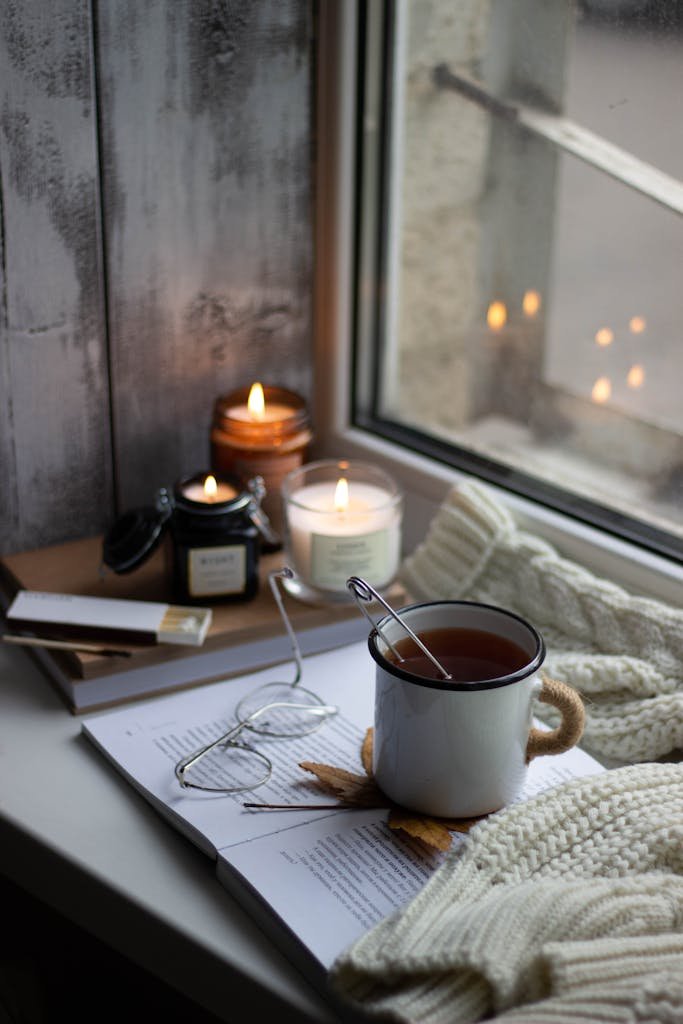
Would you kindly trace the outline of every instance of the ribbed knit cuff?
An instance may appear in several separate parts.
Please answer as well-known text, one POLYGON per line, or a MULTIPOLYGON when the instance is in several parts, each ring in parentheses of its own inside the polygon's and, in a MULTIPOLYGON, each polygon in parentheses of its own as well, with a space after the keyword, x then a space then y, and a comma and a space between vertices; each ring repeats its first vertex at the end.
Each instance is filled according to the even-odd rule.
MULTIPOLYGON (((548 944, 543 951, 542 965, 547 972, 552 990, 559 995, 583 990, 588 986, 601 986, 632 985, 634 990, 641 990, 646 977, 668 975, 672 978, 678 976, 683 962, 683 933, 674 931, 678 921, 669 919, 662 933, 649 935, 641 933, 616 938, 604 937, 589 941, 548 944)), ((634 930, 637 926, 634 921, 631 926, 634 930)), ((683 975, 678 978, 683 984, 683 975)))
POLYGON ((542 951, 538 966, 547 978, 549 998, 516 1008, 495 1018, 497 1024, 522 1020, 531 1024, 582 1024, 605 1021, 650 1024, 680 1024, 683 1018, 683 935, 679 932, 659 935, 596 939, 592 941, 547 944, 542 951))

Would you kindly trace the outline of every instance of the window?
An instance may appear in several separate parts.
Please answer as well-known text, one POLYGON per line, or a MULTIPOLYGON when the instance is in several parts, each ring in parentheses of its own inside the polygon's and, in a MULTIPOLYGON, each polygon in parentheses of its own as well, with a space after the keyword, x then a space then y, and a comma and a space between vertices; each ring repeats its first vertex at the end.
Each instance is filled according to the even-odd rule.
POLYGON ((683 85, 682 18, 672 3, 585 0, 580 6, 565 0, 412 0, 407 3, 321 4, 319 206, 318 369, 318 422, 328 449, 389 459, 413 496, 417 536, 441 485, 464 471, 491 482, 531 517, 552 524, 546 532, 556 542, 559 531, 592 538, 594 548, 656 553, 679 565, 683 559, 683 423, 680 271, 683 266, 683 137, 676 107, 683 85))

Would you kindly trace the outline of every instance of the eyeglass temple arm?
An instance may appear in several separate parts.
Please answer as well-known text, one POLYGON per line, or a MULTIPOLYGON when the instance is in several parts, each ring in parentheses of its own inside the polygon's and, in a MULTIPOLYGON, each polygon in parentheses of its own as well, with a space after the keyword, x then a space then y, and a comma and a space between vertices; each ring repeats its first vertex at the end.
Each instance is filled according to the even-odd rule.
MULTIPOLYGON (((230 743, 242 730, 246 728, 250 720, 254 717, 256 713, 243 721, 238 723, 215 740, 178 761, 174 768, 176 777, 182 786, 187 786, 184 777, 185 772, 210 751, 218 746, 230 743)), ((259 713, 263 709, 258 709, 259 713)))
POLYGON ((295 677, 291 685, 296 686, 301 680, 303 669, 302 657, 299 645, 291 623, 285 609, 280 590, 277 584, 277 579, 290 579, 294 577, 294 573, 291 568, 285 566, 280 569, 271 571, 269 575, 269 584, 287 631, 290 641, 296 666, 295 677))

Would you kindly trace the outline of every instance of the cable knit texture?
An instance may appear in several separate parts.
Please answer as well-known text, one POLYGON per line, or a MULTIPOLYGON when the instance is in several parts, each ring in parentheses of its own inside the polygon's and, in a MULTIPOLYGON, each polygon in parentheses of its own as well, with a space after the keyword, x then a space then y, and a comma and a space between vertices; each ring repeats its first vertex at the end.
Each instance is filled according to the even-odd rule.
POLYGON ((332 987, 353 1005, 383 1019, 424 1024, 462 1024, 483 1019, 531 1024, 586 1024, 603 1021, 625 1024, 680 1024, 683 1020, 683 764, 638 764, 567 782, 526 802, 512 806, 475 826, 408 906, 380 923, 335 961, 330 976, 332 987))
MULTIPOLYGON (((586 704, 586 728, 582 744, 595 753, 625 762, 650 761, 683 746, 683 610, 632 594, 559 555, 553 547, 537 537, 519 530, 510 514, 481 486, 469 482, 453 490, 436 514, 424 541, 402 565, 401 578, 416 600, 467 599, 501 605, 529 619, 544 635, 548 650, 545 667, 549 674, 567 682, 583 694, 586 704)), ((558 719, 546 706, 538 706, 537 715, 555 726, 558 719)))

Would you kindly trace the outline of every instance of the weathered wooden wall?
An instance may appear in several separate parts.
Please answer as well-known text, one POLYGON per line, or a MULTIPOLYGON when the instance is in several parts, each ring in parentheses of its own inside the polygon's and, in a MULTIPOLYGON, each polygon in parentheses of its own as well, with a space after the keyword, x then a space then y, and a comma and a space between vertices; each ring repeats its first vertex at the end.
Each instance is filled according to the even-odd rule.
POLYGON ((306 0, 3 0, 0 13, 0 551, 7 552, 100 532, 118 510, 150 501, 156 488, 208 463, 208 427, 215 396, 257 378, 309 394, 311 381, 311 95, 311 12, 306 0))

